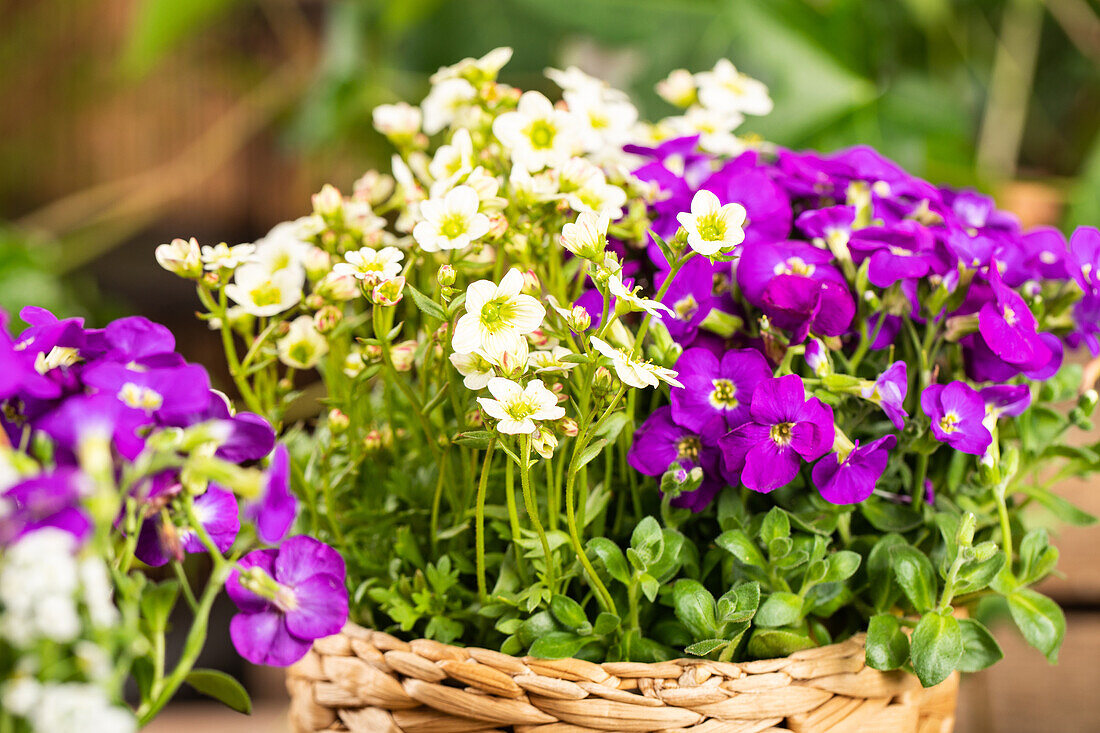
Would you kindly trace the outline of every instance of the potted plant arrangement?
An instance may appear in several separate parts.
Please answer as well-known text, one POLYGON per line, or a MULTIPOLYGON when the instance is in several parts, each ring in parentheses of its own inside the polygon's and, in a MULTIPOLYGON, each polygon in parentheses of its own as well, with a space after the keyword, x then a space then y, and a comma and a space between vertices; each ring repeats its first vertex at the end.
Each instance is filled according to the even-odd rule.
MULTIPOLYGON (((934 187, 864 147, 825 154, 789 151, 733 131, 772 107, 767 88, 724 61, 703 73, 673 72, 658 90, 683 113, 646 125, 626 96, 576 69, 547 71, 563 101, 498 83, 509 49, 439 71, 423 104, 380 106, 374 122, 396 147, 390 173, 367 172, 347 197, 329 185, 314 197, 312 215, 279 225, 255 244, 206 246, 178 239, 156 251, 163 267, 194 281, 210 327, 219 333, 245 412, 234 416, 220 399, 204 409, 169 407, 179 359, 145 353, 144 339, 87 331, 75 353, 17 341, 9 348, 18 370, 4 416, 15 454, 51 471, 72 465, 111 488, 111 502, 86 502, 98 528, 92 554, 107 559, 119 608, 143 630, 162 628, 161 598, 183 593, 201 620, 208 594, 145 590, 130 558, 173 563, 202 546, 241 612, 231 630, 247 660, 290 667, 291 721, 296 731, 583 731, 951 730, 958 674, 996 663, 1002 652, 981 619, 990 608, 1005 608, 1026 639, 1053 660, 1065 631, 1061 609, 1033 588, 1058 561, 1045 529, 1029 527, 1028 507, 1040 506, 1069 521, 1093 521, 1050 491, 1060 478, 1098 469, 1097 447, 1066 445, 1066 433, 1086 425, 1097 400, 1092 373, 1062 362, 1066 346, 1099 350, 1100 231, 1024 231, 979 193, 934 187), (49 422, 37 410, 44 376, 79 404, 96 398, 98 453, 71 438, 78 408, 49 422), (196 506, 216 485, 241 497, 256 529, 222 539, 196 506), (248 452, 232 450, 241 421, 265 442, 248 452), (297 511, 286 481, 301 501, 297 537, 278 543, 297 511), (260 414, 284 437, 264 469, 273 438, 260 414), (97 376, 100 348, 116 364, 97 376)), ((157 634, 126 632, 112 681, 130 673, 145 685, 139 715, 146 721, 188 674, 165 671, 157 634)), ((239 701, 236 687, 192 678, 225 700, 239 701)), ((19 701, 30 716, 43 698, 33 680, 19 701)))

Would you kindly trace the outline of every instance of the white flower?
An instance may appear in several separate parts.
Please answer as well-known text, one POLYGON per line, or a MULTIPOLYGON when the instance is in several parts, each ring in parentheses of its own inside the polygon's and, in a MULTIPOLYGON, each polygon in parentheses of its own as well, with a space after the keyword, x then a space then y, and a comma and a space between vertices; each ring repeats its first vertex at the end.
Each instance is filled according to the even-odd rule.
POLYGON ((363 370, 365 366, 362 349, 357 345, 353 345, 345 358, 342 368, 344 375, 351 379, 356 378, 363 370))
POLYGON ((596 77, 592 76, 575 66, 569 66, 566 70, 561 70, 551 67, 544 70, 545 75, 565 92, 576 93, 599 93, 609 88, 606 82, 596 77))
POLYGON ((468 186, 460 185, 448 192, 443 199, 431 199, 420 203, 420 214, 424 219, 413 228, 413 236, 422 249, 429 252, 444 250, 463 249, 489 232, 490 222, 487 216, 478 212, 480 202, 476 191, 468 186))
POLYGON ((668 77, 657 84, 656 89, 658 95, 675 106, 686 108, 693 104, 696 100, 696 85, 694 76, 685 69, 678 69, 671 72, 668 77))
POLYGON ((41 637, 60 643, 69 643, 80 634, 80 620, 77 612, 75 596, 78 585, 78 572, 74 557, 75 541, 72 535, 56 528, 44 528, 26 535, 5 550, 0 563, 0 606, 5 610, 0 616, 0 633, 17 646, 28 646, 41 637))
POLYGON ((555 176, 549 171, 542 172, 532 176, 527 170, 517 167, 513 167, 509 175, 509 183, 512 193, 512 198, 519 204, 543 203, 554 199, 558 193, 559 187, 555 176))
POLYGON ((279 358, 285 365, 298 369, 309 369, 315 366, 328 351, 328 343, 324 336, 317 330, 312 317, 303 315, 291 322, 287 335, 278 340, 276 345, 279 358))
POLYGON ((479 59, 465 58, 452 66, 442 67, 430 78, 431 83, 437 84, 445 80, 460 77, 472 76, 490 80, 495 78, 503 66, 507 64, 513 54, 513 49, 509 47, 499 47, 490 51, 479 59))
POLYGON ((576 212, 590 212, 607 215, 615 219, 621 218, 623 214, 623 207, 627 201, 626 192, 618 186, 606 183, 602 171, 599 176, 594 176, 582 187, 569 195, 567 199, 570 206, 576 212))
POLYGON ((93 626, 104 628, 114 625, 118 619, 118 612, 112 600, 113 589, 106 566, 102 560, 96 557, 87 557, 78 562, 78 573, 82 587, 84 604, 88 610, 89 617, 93 626))
POLYGON ((767 115, 773 110, 773 103, 768 93, 767 86, 757 80, 740 73, 728 59, 720 59, 711 71, 695 74, 695 80, 699 89, 698 94, 700 103, 707 108, 722 112, 736 112, 754 115, 767 115))
POLYGON ((358 296, 359 290, 356 277, 352 275, 341 275, 334 272, 329 272, 314 286, 314 292, 327 300, 338 301, 348 301, 358 296))
POLYGON ((598 214, 591 212, 583 212, 578 217, 575 223, 567 223, 562 227, 561 242, 564 247, 575 255, 596 261, 602 260, 607 244, 606 235, 610 219, 609 214, 598 214))
POLYGON ((75 601, 71 596, 52 595, 40 600, 35 608, 34 617, 40 633, 43 637, 58 643, 68 643, 74 641, 80 635, 81 625, 75 601))
POLYGON ((514 165, 535 173, 547 166, 557 165, 568 159, 576 150, 575 123, 569 113, 555 108, 549 100, 539 92, 528 91, 521 96, 516 111, 503 113, 494 120, 492 127, 494 134, 509 151, 514 165))
POLYGON ((403 102, 399 102, 395 104, 387 104, 376 106, 372 112, 372 118, 375 129, 389 138, 402 139, 413 138, 420 130, 422 119, 421 109, 403 102))
POLYGON ((476 89, 466 79, 456 78, 449 78, 434 84, 428 95, 421 104, 424 132, 433 135, 454 122, 460 111, 472 101, 477 95, 476 89))
POLYGON ((497 285, 488 280, 479 280, 467 287, 465 304, 466 312, 457 322, 452 340, 452 348, 459 353, 471 353, 481 349, 489 353, 516 352, 521 348, 518 343, 525 335, 539 328, 546 311, 535 298, 521 293, 524 281, 521 272, 513 267, 497 285))
POLYGON ((287 310, 296 305, 302 299, 302 289, 305 283, 305 270, 301 267, 287 267, 271 272, 269 264, 257 262, 243 265, 236 270, 234 282, 227 285, 225 291, 227 296, 249 314, 260 317, 272 316, 287 310))
POLYGON ((509 379, 496 377, 489 380, 487 385, 490 393, 494 399, 478 398, 478 402, 489 416, 498 420, 497 431, 507 434, 524 434, 529 435, 537 429, 536 420, 556 420, 565 416, 565 410, 557 404, 557 398, 540 379, 534 379, 524 387, 509 379))
POLYGON ((438 181, 455 179, 473 170, 473 150, 472 141, 469 131, 463 128, 456 130, 449 144, 441 145, 433 157, 429 167, 429 172, 434 180, 438 181))
POLYGON ((638 112, 635 106, 625 98, 609 94, 609 90, 588 88, 576 91, 567 91, 563 96, 576 123, 581 145, 586 151, 597 152, 608 146, 619 146, 630 141, 632 130, 638 119, 638 112))
POLYGON ((639 287, 627 288, 619 272, 614 272, 608 278, 608 285, 611 294, 617 298, 619 302, 627 304, 632 310, 643 311, 654 317, 659 317, 662 311, 672 315, 672 311, 666 306, 658 301, 642 297, 637 294, 639 287))
POLYGON ((528 358, 528 366, 537 373, 550 372, 565 372, 578 366, 577 362, 567 362, 561 359, 574 353, 562 346, 555 346, 549 350, 531 352, 528 358))
POLYGON ((212 246, 202 246, 201 251, 201 258, 206 270, 215 271, 221 269, 234 269, 249 260, 255 251, 255 244, 239 244, 230 248, 225 242, 212 246))
POLYGON ((721 205, 717 196, 712 192, 704 189, 697 192, 692 199, 690 213, 678 213, 677 220, 688 233, 688 244, 694 251, 705 256, 710 256, 722 250, 727 250, 741 243, 745 237, 743 227, 746 218, 746 210, 741 204, 733 203, 721 205))
POLYGON ((73 682, 59 684, 53 683, 42 686, 38 703, 28 716, 35 733, 78 731, 82 733, 135 733, 136 722, 131 712, 125 708, 113 706, 103 690, 95 685, 73 682))
POLYGON ((463 383, 466 388, 475 391, 484 388, 495 375, 494 365, 479 351, 469 353, 451 353, 449 359, 457 371, 464 377, 463 383))
POLYGON ((336 276, 352 276, 360 280, 365 280, 369 278, 375 281, 387 280, 396 277, 401 271, 401 261, 405 254, 395 247, 389 246, 378 250, 367 247, 354 251, 348 252, 344 255, 346 262, 334 265, 331 272, 336 276))
POLYGON ((677 381, 675 371, 654 365, 648 362, 641 360, 625 349, 617 349, 597 337, 593 336, 590 340, 599 353, 611 359, 616 373, 620 380, 626 385, 637 388, 656 387, 662 381, 677 387, 682 387, 681 383, 677 381))
POLYGON ((693 105, 683 116, 667 118, 664 122, 678 137, 699 134, 699 146, 708 152, 725 155, 735 156, 745 151, 748 147, 745 142, 732 133, 744 120, 743 116, 736 112, 722 112, 693 105))
POLYGON ((0 697, 0 709, 6 710, 15 715, 25 717, 37 706, 42 690, 41 684, 33 677, 21 676, 10 680, 3 687, 0 697))
POLYGON ((255 243, 255 251, 249 264, 258 264, 270 274, 285 270, 304 275, 305 269, 304 264, 312 246, 305 240, 308 223, 300 219, 292 222, 283 222, 275 226, 262 238, 255 243))
POLYGON ((179 276, 196 278, 201 276, 203 271, 200 249, 197 240, 193 237, 188 240, 174 239, 171 243, 159 245, 155 250, 155 258, 161 267, 179 276))

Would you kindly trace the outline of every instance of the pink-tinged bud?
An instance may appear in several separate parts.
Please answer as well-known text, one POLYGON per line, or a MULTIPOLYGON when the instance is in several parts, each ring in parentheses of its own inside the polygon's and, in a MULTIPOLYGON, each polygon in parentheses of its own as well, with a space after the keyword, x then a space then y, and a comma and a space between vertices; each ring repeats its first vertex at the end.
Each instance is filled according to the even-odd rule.
POLYGON ((274 336, 279 337, 286 336, 290 330, 290 325, 287 321, 282 321, 276 326, 274 336))
POLYGON ((575 437, 579 434, 579 425, 574 419, 566 417, 558 421, 558 426, 564 436, 575 437))
POLYGON ((376 344, 363 344, 362 357, 365 364, 373 365, 381 363, 382 359, 382 350, 380 346, 376 344))
POLYGON ((444 264, 438 269, 437 276, 437 281, 441 287, 448 287, 453 286, 456 280, 457 274, 453 266, 449 264, 444 264))
POLYGON ((530 294, 537 295, 541 294, 541 283, 537 275, 534 271, 529 269, 523 273, 523 292, 530 294))
POLYGON ((311 246, 305 254, 304 261, 304 266, 310 280, 316 281, 321 279, 331 270, 332 266, 331 255, 327 252, 319 247, 311 246))
POLYGON ((371 453, 376 452, 382 448, 384 442, 381 430, 373 429, 366 433, 363 439, 363 445, 366 451, 371 453))
POLYGON ((325 304, 325 300, 319 293, 310 293, 304 300, 304 304, 308 309, 316 311, 321 309, 325 304))
POLYGON ((343 198, 339 190, 329 184, 325 184, 320 191, 311 197, 313 208, 315 213, 324 217, 330 217, 341 211, 343 207, 343 198))
POLYGON ((330 272, 321 279, 314 287, 314 293, 326 300, 340 302, 352 300, 359 295, 359 283, 353 275, 339 275, 330 272))
POLYGON ((382 174, 375 170, 369 170, 354 183, 354 198, 376 205, 383 202, 393 194, 395 187, 395 183, 392 177, 387 174, 382 174))
POLYGON ((219 273, 211 271, 212 272, 207 272, 203 275, 202 280, 205 285, 212 288, 216 288, 220 282, 219 273))
POLYGON ((201 258, 201 251, 196 239, 193 237, 188 240, 178 238, 167 244, 160 244, 155 251, 155 258, 161 267, 179 276, 191 279, 197 279, 202 277, 204 270, 201 258))
POLYGON ((409 340, 396 344, 391 349, 391 357, 395 369, 400 372, 406 372, 411 370, 413 365, 417 344, 416 340, 409 340))
POLYGON ((294 388, 293 380, 285 377, 276 382, 276 388, 279 393, 283 395, 290 393, 294 388))
POLYGON ((314 319, 314 323, 316 330, 322 334, 326 334, 330 332, 340 323, 343 318, 343 311, 335 305, 326 305, 316 312, 314 319))
POLYGON ((598 394, 607 394, 613 389, 615 382, 615 377, 606 367, 600 366, 595 371, 593 377, 593 390, 598 394))
POLYGON ((529 343, 537 348, 542 348, 546 346, 550 343, 551 339, 542 328, 538 328, 527 335, 529 343))
POLYGON ((474 410, 467 413, 466 418, 466 425, 473 427, 482 427, 484 424, 482 413, 478 410, 474 410))
POLYGON ((383 281, 374 286, 371 296, 371 300, 376 304, 386 306, 394 306, 402 300, 406 280, 404 276, 399 276, 383 281))
POLYGON ((591 317, 587 310, 580 306, 574 306, 571 311, 567 320, 567 324, 571 330, 577 333, 581 333, 587 330, 591 325, 591 317))
POLYGON ((331 432, 336 435, 341 434, 347 430, 350 425, 350 419, 348 415, 337 408, 332 408, 328 414, 327 423, 331 432))
POLYGON ((531 439, 532 448, 544 459, 551 459, 558 444, 558 440, 554 434, 546 427, 540 426, 536 430, 531 439))
POLYGON ((487 236, 491 240, 495 240, 500 238, 507 232, 509 225, 508 221, 503 214, 496 213, 489 216, 490 228, 487 236))
POLYGON ((526 361, 519 359, 516 355, 511 352, 505 351, 499 357, 498 362, 498 366, 502 375, 508 378, 515 378, 520 376, 526 368, 526 361))

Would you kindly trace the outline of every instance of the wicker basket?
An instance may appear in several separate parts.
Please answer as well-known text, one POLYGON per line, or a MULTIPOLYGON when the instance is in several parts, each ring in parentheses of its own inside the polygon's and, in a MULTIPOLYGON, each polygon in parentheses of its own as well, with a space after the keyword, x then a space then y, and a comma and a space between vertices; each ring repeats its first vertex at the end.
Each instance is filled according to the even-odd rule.
POLYGON ((798 652, 786 658, 733 664, 692 658, 660 663, 593 663, 572 659, 554 660, 522 659, 483 649, 455 647, 427 640, 404 642, 392 636, 349 624, 341 634, 316 641, 312 652, 288 670, 291 724, 295 732, 348 731, 355 733, 594 733, 612 731, 679 733, 753 733, 771 731, 890 733, 948 733, 953 730, 958 683, 957 673, 935 688, 923 689, 912 675, 901 672, 882 673, 865 666, 862 635, 838 644, 798 652))

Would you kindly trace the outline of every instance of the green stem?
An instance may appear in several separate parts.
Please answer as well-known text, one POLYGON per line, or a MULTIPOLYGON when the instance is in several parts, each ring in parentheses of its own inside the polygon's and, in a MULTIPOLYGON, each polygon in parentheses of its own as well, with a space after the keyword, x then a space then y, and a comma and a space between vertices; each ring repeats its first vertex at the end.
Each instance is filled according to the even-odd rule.
POLYGON ((530 483, 530 436, 522 436, 521 441, 523 447, 522 454, 522 463, 520 467, 521 486, 527 513, 538 536, 544 553, 546 574, 545 580, 548 587, 552 590, 556 590, 556 581, 555 562, 550 550, 548 539, 540 519, 538 507, 530 483))
POLYGON ((523 581, 527 582, 526 568, 522 550, 517 542, 522 537, 517 505, 515 500, 514 477, 514 461, 506 461, 505 486, 506 502, 518 574, 523 581))
POLYGON ((494 433, 490 438, 486 451, 477 491, 476 504, 476 540, 476 561, 478 593, 483 604, 487 598, 487 588, 485 564, 485 530, 484 526, 485 512, 485 498, 487 485, 496 438, 494 433))

